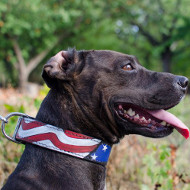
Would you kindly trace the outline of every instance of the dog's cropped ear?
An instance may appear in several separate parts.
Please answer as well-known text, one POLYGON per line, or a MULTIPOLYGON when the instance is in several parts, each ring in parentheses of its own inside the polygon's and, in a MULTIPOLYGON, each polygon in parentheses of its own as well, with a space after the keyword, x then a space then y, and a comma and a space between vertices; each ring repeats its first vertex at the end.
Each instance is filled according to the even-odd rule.
POLYGON ((70 50, 66 51, 62 51, 58 53, 47 62, 44 66, 42 76, 47 85, 51 88, 56 86, 58 80, 70 80, 71 76, 71 73, 75 66, 74 62, 74 58, 76 51, 74 50, 70 50))

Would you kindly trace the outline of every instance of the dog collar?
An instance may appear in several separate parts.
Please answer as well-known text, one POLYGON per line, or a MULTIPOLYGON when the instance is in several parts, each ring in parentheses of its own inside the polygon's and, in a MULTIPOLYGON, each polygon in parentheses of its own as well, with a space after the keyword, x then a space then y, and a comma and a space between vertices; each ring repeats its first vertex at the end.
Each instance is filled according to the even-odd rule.
POLYGON ((81 134, 67 130, 62 129, 54 126, 37 121, 33 118, 24 117, 20 117, 18 121, 17 128, 14 135, 16 140, 22 143, 30 143, 45 148, 72 156, 89 161, 105 165, 108 161, 111 150, 111 146, 98 139, 81 134))

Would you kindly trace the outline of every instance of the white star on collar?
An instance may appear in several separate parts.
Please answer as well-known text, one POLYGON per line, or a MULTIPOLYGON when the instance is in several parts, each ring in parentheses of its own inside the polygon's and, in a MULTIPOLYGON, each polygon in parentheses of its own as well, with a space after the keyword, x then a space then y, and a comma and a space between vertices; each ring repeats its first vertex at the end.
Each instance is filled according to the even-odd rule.
POLYGON ((94 155, 91 156, 92 160, 96 160, 97 157, 99 157, 95 155, 95 152, 94 155))
POLYGON ((107 145, 103 145, 103 149, 101 149, 105 152, 108 148, 107 145))

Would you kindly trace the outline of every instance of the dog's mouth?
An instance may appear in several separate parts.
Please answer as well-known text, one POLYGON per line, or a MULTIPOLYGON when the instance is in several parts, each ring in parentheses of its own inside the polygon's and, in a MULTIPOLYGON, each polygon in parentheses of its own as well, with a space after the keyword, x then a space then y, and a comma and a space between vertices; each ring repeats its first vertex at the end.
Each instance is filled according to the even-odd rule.
POLYGON ((115 111, 116 113, 122 120, 131 122, 132 123, 145 128, 149 130, 154 131, 167 130, 172 131, 173 127, 175 129, 182 135, 187 139, 189 136, 189 130, 186 125, 175 116, 172 114, 162 109, 160 110, 148 110, 140 107, 136 105, 124 103, 119 103, 115 105, 115 111))

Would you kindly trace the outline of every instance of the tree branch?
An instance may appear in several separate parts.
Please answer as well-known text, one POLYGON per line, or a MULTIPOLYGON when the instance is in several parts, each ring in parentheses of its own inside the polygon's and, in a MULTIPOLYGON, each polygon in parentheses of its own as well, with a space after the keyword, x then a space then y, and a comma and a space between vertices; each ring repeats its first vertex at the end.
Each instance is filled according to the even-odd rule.
POLYGON ((22 55, 22 52, 19 45, 17 40, 13 38, 11 39, 13 46, 13 48, 15 52, 18 62, 17 62, 19 70, 22 72, 25 68, 26 69, 25 61, 22 55))
POLYGON ((55 46, 63 40, 64 35, 62 35, 56 40, 57 41, 50 46, 50 47, 43 51, 39 54, 35 56, 35 57, 31 59, 26 67, 26 71, 28 75, 29 75, 31 71, 37 67, 38 65, 47 55, 55 46))
POLYGON ((31 59, 26 67, 26 71, 28 75, 32 70, 36 68, 38 64, 42 61, 51 50, 54 46, 51 48, 52 47, 48 48, 39 54, 35 56, 35 57, 31 59))
POLYGON ((165 13, 165 10, 163 4, 161 0, 157 0, 159 7, 160 11, 163 13, 165 13))
POLYGON ((139 32, 145 37, 146 37, 149 42, 154 46, 157 46, 161 43, 153 37, 149 32, 145 31, 141 25, 137 23, 136 23, 133 21, 129 22, 133 25, 135 25, 139 28, 139 32))
MULTIPOLYGON (((169 33, 173 32, 174 29, 178 19, 178 16, 174 16, 172 21, 172 25, 169 30, 169 33)), ((181 4, 181 0, 177 0, 175 7, 174 13, 178 12, 176 11, 179 10, 180 4, 181 4)))

